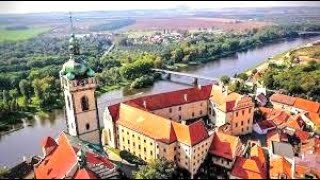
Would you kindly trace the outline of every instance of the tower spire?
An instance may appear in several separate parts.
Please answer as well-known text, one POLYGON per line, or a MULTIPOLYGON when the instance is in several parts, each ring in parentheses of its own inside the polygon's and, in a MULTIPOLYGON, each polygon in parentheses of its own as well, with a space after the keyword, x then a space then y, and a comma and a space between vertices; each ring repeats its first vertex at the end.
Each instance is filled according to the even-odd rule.
POLYGON ((71 35, 72 34, 74 34, 73 19, 72 18, 72 12, 69 12, 70 24, 71 35))

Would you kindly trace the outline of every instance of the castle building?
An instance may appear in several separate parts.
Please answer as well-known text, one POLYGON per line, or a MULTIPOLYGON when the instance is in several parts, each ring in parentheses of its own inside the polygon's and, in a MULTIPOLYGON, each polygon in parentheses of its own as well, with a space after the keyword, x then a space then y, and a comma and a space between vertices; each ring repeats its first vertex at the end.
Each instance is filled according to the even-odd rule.
MULTIPOLYGON (((203 162, 209 151, 214 137, 214 129, 208 130, 206 124, 213 122, 221 117, 210 116, 211 109, 212 97, 221 95, 213 90, 217 85, 205 85, 182 90, 152 95, 131 100, 110 106, 106 109, 103 116, 104 120, 104 129, 102 133, 102 144, 114 148, 127 151, 147 162, 162 157, 170 161, 174 161, 178 166, 189 171, 192 176, 196 174, 200 166, 203 162)), ((227 121, 226 119, 220 120, 226 123, 230 122, 239 124, 239 128, 232 130, 239 134, 245 134, 252 131, 253 102, 251 98, 238 95, 233 109, 239 111, 239 117, 227 121), (245 127, 245 131, 237 131, 241 126, 245 127), (242 118, 246 120, 245 125, 241 125, 242 118), (242 110, 246 111, 244 116, 240 115, 242 110), (247 127, 250 127, 249 131, 247 127)))
POLYGON ((95 72, 83 61, 78 58, 78 55, 80 55, 80 50, 78 41, 73 33, 69 41, 70 59, 63 66, 62 70, 60 72, 61 87, 63 88, 63 91, 66 105, 65 106, 66 121, 67 127, 67 131, 70 135, 75 136, 82 140, 95 144, 100 144, 101 137, 100 136, 98 113, 95 90, 97 85, 95 77, 95 72))

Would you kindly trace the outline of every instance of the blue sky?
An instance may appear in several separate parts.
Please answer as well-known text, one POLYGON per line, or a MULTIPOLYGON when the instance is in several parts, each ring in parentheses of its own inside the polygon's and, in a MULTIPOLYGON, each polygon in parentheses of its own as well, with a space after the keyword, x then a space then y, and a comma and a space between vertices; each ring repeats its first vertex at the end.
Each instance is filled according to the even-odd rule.
POLYGON ((163 9, 174 8, 178 6, 185 6, 191 8, 196 9, 211 8, 209 9, 232 7, 265 7, 288 6, 299 6, 303 5, 312 6, 320 6, 320 2, 286 1, 222 1, 126 1, 128 2, 120 1, 82 1, 80 2, 72 1, 10 1, 0 1, 0 13, 27 13, 50 12, 67 12, 71 11, 75 12, 86 11, 93 11, 97 10, 101 11, 106 10, 119 10, 142 9, 163 9))

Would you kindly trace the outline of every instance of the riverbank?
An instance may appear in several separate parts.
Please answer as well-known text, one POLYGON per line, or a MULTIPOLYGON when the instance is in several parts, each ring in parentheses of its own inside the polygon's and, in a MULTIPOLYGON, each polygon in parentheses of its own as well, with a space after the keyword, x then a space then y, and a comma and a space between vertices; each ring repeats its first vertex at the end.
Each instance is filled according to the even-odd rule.
POLYGON ((251 75, 252 74, 252 70, 256 70, 255 69, 259 72, 263 72, 267 70, 269 66, 270 62, 272 62, 278 64, 284 64, 286 59, 286 58, 290 58, 285 56, 288 56, 286 55, 293 53, 291 52, 297 51, 303 48, 315 46, 313 44, 319 41, 317 39, 316 41, 309 43, 301 45, 298 47, 293 48, 289 50, 276 55, 268 58, 269 59, 266 59, 262 62, 256 65, 251 68, 248 68, 244 73, 251 75))

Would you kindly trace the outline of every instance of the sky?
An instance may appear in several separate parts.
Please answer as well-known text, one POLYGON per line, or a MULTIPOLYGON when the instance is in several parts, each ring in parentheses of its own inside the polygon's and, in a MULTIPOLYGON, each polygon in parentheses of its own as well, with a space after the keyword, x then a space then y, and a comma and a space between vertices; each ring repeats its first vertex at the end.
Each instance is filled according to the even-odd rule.
POLYGON ((226 1, 160 1, 77 1, 11 1, 0 1, 0 13, 4 14, 11 13, 23 14, 26 13, 53 12, 68 12, 99 11, 121 10, 142 9, 165 9, 174 8, 180 6, 185 6, 194 9, 202 9, 207 8, 211 9, 217 8, 240 7, 265 7, 288 6, 320 6, 320 2, 292 1, 226 1))

